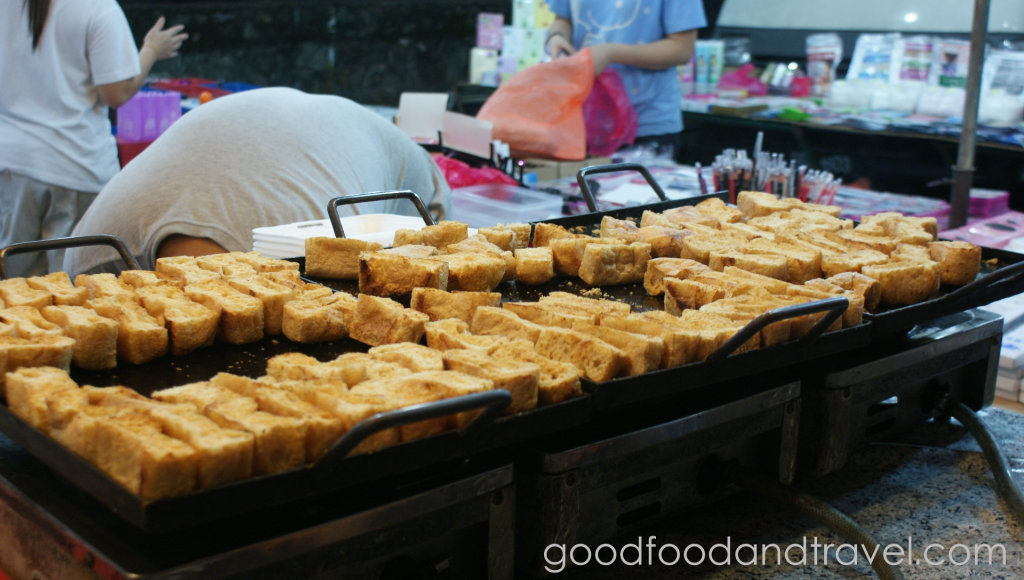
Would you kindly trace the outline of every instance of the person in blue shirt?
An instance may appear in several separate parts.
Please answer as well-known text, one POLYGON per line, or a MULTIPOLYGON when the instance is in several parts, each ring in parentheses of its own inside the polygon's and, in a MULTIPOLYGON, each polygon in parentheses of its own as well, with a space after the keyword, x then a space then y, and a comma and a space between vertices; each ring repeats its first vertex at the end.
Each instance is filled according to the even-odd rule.
POLYGON ((556 18, 548 32, 546 46, 550 55, 555 58, 574 54, 581 48, 590 48, 593 57, 595 74, 599 74, 610 65, 621 77, 638 117, 637 143, 656 144, 663 153, 670 148, 678 152, 683 127, 680 106, 681 91, 676 67, 689 61, 692 56, 698 29, 708 25, 701 0, 547 0, 556 18))

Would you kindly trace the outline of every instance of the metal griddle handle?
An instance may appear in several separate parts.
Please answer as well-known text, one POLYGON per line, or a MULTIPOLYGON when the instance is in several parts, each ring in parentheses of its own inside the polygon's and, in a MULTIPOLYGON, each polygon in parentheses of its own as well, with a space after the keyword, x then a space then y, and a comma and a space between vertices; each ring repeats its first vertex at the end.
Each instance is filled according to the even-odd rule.
POLYGON ((758 315, 707 357, 706 362, 713 364, 723 360, 730 355, 768 325, 801 316, 828 311, 811 329, 808 334, 801 338, 801 342, 809 342, 815 340, 843 314, 849 306, 849 302, 847 298, 840 296, 775 309, 758 315))
POLYGON ((963 286, 936 300, 935 303, 944 304, 953 304, 959 301, 967 298, 971 295, 999 282, 1010 280, 1017 281, 1024 275, 1024 261, 1005 267, 963 286))
POLYGON ((121 258, 129 269, 139 270, 141 267, 122 240, 116 236, 104 234, 85 236, 58 238, 38 241, 26 242, 10 245, 0 250, 0 280, 8 279, 7 256, 29 252, 54 250, 97 245, 105 245, 113 247, 119 254, 121 258))
POLYGON ((337 238, 344 238, 345 236, 337 209, 338 205, 345 205, 368 202, 401 199, 408 199, 414 204, 427 226, 435 225, 435 221, 418 195, 411 190, 402 190, 398 191, 383 191, 348 195, 331 199, 328 204, 328 212, 331 223, 337 238))
POLYGON ((585 167, 581 169, 577 172, 577 182, 590 212, 593 213, 598 211, 594 196, 585 178, 589 175, 626 171, 639 171, 655 192, 661 201, 669 201, 664 191, 661 187, 654 179, 646 167, 636 163, 621 163, 615 164, 585 167))
POLYGON ((505 390, 496 389, 403 408, 383 413, 378 413, 358 423, 331 446, 320 460, 316 462, 315 467, 335 463, 342 460, 365 439, 380 431, 478 409, 482 409, 481 413, 469 424, 459 429, 462 435, 473 434, 483 427, 491 423, 506 410, 512 401, 511 394, 505 390))

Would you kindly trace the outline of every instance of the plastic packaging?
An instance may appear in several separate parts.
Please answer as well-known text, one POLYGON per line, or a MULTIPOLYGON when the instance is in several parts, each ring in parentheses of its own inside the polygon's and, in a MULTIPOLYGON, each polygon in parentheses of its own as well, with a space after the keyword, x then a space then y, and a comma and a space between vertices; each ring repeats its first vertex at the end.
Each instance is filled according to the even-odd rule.
POLYGON ((831 86, 835 79, 836 71, 843 55, 843 46, 841 37, 835 33, 810 34, 806 39, 807 65, 807 75, 811 80, 811 95, 815 97, 828 97, 831 86))
POLYGON ((754 68, 752 64, 748 63, 741 66, 734 71, 723 74, 716 85, 716 89, 720 91, 729 91, 740 90, 745 92, 747 96, 762 96, 767 94, 767 88, 754 73, 754 68))
POLYGON ((583 112, 583 104, 590 92, 594 79, 592 56, 589 49, 583 49, 572 56, 537 65, 516 74, 500 87, 484 104, 476 117, 493 123, 493 138, 508 144, 517 157, 540 157, 564 160, 582 160, 586 155, 586 133, 583 112))
POLYGON ((1024 109, 1024 52, 1008 50, 991 50, 986 57, 982 75, 982 90, 979 117, 979 122, 984 124, 1006 126, 1021 122, 1024 109))
POLYGON ((932 36, 918 36, 897 38, 894 42, 889 78, 890 82, 905 82, 909 81, 924 82, 928 81, 933 58, 933 49, 935 41, 932 36))
POLYGON ((897 32, 888 34, 863 34, 859 35, 855 45, 846 77, 847 80, 875 80, 888 81, 890 76, 890 70, 895 42, 900 36, 897 32))
POLYGON ((587 153, 593 156, 608 156, 624 145, 632 144, 636 136, 638 125, 638 118, 620 76, 612 68, 606 68, 594 81, 591 91, 583 106, 583 111, 586 129, 587 145, 587 153))
POLYGON ((711 48, 707 41, 697 40, 694 45, 694 64, 695 94, 702 95, 710 93, 711 87, 709 83, 710 71, 709 67, 711 55, 711 48))
POLYGON ((933 52, 933 64, 930 70, 929 83, 942 87, 948 87, 965 88, 968 71, 970 52, 970 43, 964 40, 943 38, 939 40, 933 52))
POLYGON ((708 61, 708 83, 712 93, 716 86, 724 70, 725 58, 725 42, 721 40, 710 40, 706 41, 710 49, 708 61))
POLYGON ((928 86, 923 89, 916 108, 918 114, 943 118, 952 117, 959 117, 963 114, 963 110, 966 92, 963 88, 928 86))
POLYGON ((456 188, 474 185, 495 183, 515 185, 516 181, 499 170, 490 167, 474 168, 460 161, 440 155, 432 155, 434 160, 441 170, 450 188, 456 188))
POLYGON ((181 117, 181 105, 180 94, 172 92, 152 91, 140 91, 134 97, 117 109, 117 138, 125 143, 151 142, 160 136, 175 121, 181 117))
POLYGON ((560 196, 537 192, 524 188, 501 184, 490 184, 452 189, 452 219, 465 223, 471 227, 490 227, 500 223, 525 223, 561 216, 562 200, 560 196))

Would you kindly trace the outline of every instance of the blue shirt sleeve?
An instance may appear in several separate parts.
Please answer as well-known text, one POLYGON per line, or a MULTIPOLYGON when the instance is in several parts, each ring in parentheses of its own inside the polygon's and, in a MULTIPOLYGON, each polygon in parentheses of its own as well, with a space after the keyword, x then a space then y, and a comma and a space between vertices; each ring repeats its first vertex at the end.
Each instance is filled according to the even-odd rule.
POLYGON ((552 13, 559 17, 567 19, 571 19, 571 11, 570 0, 547 0, 547 3, 552 13))
POLYGON ((667 0, 663 6, 663 24, 665 35, 669 34, 702 28, 708 26, 702 0, 667 0))

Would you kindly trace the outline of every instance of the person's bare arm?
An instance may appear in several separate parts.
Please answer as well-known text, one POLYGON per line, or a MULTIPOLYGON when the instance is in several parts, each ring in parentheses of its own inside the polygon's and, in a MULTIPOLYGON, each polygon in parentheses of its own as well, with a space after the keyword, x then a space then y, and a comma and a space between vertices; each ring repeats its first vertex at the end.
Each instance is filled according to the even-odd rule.
POLYGON ((599 74, 608 64, 622 64, 647 69, 660 70, 683 64, 689 61, 693 54, 694 45, 697 35, 697 30, 692 30, 670 34, 661 40, 648 44, 635 45, 611 43, 595 45, 590 47, 593 57, 595 74, 599 74))
POLYGON ((139 51, 140 73, 132 78, 117 82, 96 86, 97 94, 109 107, 118 108, 134 96, 144 83, 152 67, 156 61, 177 56, 179 48, 188 35, 181 32, 185 26, 177 25, 164 30, 164 17, 160 17, 154 26, 146 35, 143 46, 139 51))
POLYGON ((227 253, 227 250, 209 238, 202 238, 180 235, 172 235, 162 241, 159 246, 157 254, 157 258, 180 256, 201 256, 214 254, 227 253))
POLYGON ((572 24, 571 20, 564 18, 556 17, 554 22, 548 30, 547 45, 548 54, 554 58, 558 58, 562 56, 570 56, 577 53, 571 42, 572 36, 572 24))

